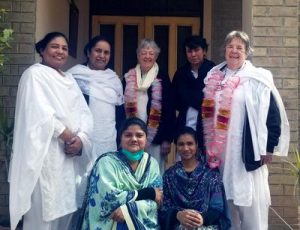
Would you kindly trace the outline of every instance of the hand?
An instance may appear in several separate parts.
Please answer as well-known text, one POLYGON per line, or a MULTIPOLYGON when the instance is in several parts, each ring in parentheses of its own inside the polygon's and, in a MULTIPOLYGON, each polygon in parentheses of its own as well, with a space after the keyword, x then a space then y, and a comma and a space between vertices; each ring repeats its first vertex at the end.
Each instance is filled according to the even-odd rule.
POLYGON ((72 138, 71 139, 71 140, 65 143, 65 154, 69 156, 81 155, 80 154, 81 149, 82 151, 82 143, 81 139, 77 136, 76 136, 72 138))
POLYGON ((69 142, 75 135, 67 128, 65 128, 63 132, 59 137, 61 139, 65 142, 69 142))
POLYGON ((155 202, 156 202, 159 207, 161 203, 163 198, 163 192, 161 188, 154 188, 155 190, 155 202))
POLYGON ((116 209, 111 215, 111 219, 119 223, 120 222, 124 222, 124 217, 121 209, 120 207, 116 209))
POLYGON ((160 151, 162 155, 168 155, 171 149, 171 143, 167 141, 163 141, 160 147, 160 151))
POLYGON ((199 227, 203 225, 203 219, 201 214, 194 210, 186 209, 185 210, 179 211, 177 213, 176 217, 180 224, 184 226, 184 227, 191 228, 199 227))
POLYGON ((267 152, 267 155, 261 155, 261 163, 264 164, 269 164, 273 161, 272 160, 273 155, 272 154, 267 152))

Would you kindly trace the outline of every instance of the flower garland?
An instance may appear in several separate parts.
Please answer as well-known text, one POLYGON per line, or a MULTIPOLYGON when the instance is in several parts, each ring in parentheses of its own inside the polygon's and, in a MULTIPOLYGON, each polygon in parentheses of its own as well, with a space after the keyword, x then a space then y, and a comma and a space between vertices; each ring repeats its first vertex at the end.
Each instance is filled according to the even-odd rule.
POLYGON ((208 163, 211 168, 215 168, 220 166, 221 162, 221 155, 225 148, 227 139, 227 134, 230 120, 232 95, 239 83, 240 79, 238 76, 233 76, 228 79, 225 84, 222 85, 222 81, 224 80, 225 74, 219 70, 214 70, 208 80, 204 89, 204 98, 202 104, 202 119, 203 123, 204 139, 206 148, 206 152, 208 156, 208 163), (220 96, 219 107, 218 112, 215 121, 215 108, 216 104, 215 99, 215 95, 217 90, 223 90, 220 96))
MULTIPOLYGON (((161 79, 156 79, 151 83, 152 90, 152 94, 150 112, 148 118, 147 130, 148 132, 147 139, 148 145, 150 145, 157 133, 160 121, 161 116, 162 100, 162 88, 161 79)), ((125 102, 125 112, 127 118, 132 117, 137 117, 138 113, 138 107, 137 109, 138 101, 138 90, 136 78, 136 74, 135 70, 130 70, 128 74, 125 76, 126 82, 126 86, 124 94, 125 102)))

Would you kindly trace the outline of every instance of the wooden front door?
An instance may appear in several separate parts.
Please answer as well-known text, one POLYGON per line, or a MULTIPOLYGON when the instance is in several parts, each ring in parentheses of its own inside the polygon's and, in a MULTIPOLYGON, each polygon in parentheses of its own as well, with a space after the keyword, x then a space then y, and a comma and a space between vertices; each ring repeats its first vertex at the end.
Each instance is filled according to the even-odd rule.
POLYGON ((113 56, 109 67, 115 70, 121 78, 130 68, 134 68, 137 63, 136 54, 136 49, 141 39, 146 38, 154 39, 161 49, 161 52, 157 61, 160 68, 172 78, 178 66, 182 65, 185 61, 185 56, 183 50, 183 42, 186 36, 193 34, 199 34, 200 28, 200 21, 199 17, 162 17, 158 16, 150 17, 128 16, 93 16, 92 21, 92 35, 94 36, 100 34, 105 36, 112 42, 113 56))
MULTIPOLYGON (((137 65, 136 50, 138 43, 144 38, 150 38, 155 40, 161 50, 160 54, 157 60, 160 69, 164 72, 169 74, 171 81, 177 68, 185 63, 185 54, 183 50, 183 44, 185 37, 194 34, 199 34, 200 28, 200 21, 199 17, 164 17, 156 16, 150 17, 128 16, 93 16, 92 21, 92 37, 101 34, 108 38, 112 45, 112 56, 109 65, 110 68, 115 70, 121 78, 130 69, 137 65)), ((172 144, 172 150, 169 155, 166 163, 167 167, 171 165, 175 162, 175 148, 172 144)))

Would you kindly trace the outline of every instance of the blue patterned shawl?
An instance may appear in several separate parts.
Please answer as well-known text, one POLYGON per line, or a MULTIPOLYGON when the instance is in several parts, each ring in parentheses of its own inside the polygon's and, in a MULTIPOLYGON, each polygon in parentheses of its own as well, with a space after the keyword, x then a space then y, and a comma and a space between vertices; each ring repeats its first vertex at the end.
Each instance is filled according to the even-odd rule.
MULTIPOLYGON (((185 209, 194 209, 201 213, 208 211, 208 209, 214 209, 224 214, 224 220, 226 219, 227 225, 228 221, 225 217, 225 195, 220 173, 215 169, 211 169, 205 165, 199 164, 192 173, 187 173, 184 169, 182 162, 178 162, 166 171, 163 177, 163 187, 164 197, 163 204, 160 210, 161 216, 160 214, 161 219, 166 219, 162 222, 166 222, 167 217, 171 217, 167 214, 172 210, 179 211, 185 209)), ((226 229, 226 227, 221 227, 221 220, 218 224, 220 229, 226 229)), ((169 222, 176 222, 179 224, 178 220, 169 220, 169 222)), ((175 229, 174 227, 169 229, 175 229)))
POLYGON ((99 230, 122 229, 128 229, 132 230, 136 229, 143 230, 158 229, 157 212, 157 205, 155 201, 149 200, 140 200, 136 201, 137 195, 137 190, 148 187, 163 187, 158 164, 155 159, 145 152, 135 172, 133 172, 126 157, 121 152, 115 153, 108 153, 99 157, 94 166, 91 173, 85 201, 83 221, 81 228, 83 230, 99 230), (113 211, 120 207, 125 219, 125 223, 115 223, 110 217, 113 211))

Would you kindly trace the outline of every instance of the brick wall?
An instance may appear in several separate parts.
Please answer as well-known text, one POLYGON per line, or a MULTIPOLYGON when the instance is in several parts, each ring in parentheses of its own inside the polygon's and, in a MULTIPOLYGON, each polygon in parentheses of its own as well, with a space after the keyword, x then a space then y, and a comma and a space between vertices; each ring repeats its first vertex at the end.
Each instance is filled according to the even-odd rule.
MULTIPOLYGON (((35 16, 36 0, 14 0, 8 1, 0 0, 0 8, 4 8, 10 11, 7 16, 7 22, 4 24, 11 27, 14 31, 12 46, 12 48, 6 52, 9 60, 4 67, 4 71, 0 75, 0 108, 6 108, 6 113, 12 121, 14 114, 15 100, 18 82, 23 71, 26 68, 34 62, 34 54, 35 20, 35 16)), ((0 215, 8 213, 8 190, 7 175, 4 160, 3 142, 0 140, 1 145, 0 152, 0 215)))
MULTIPOLYGON (((299 8, 299 0, 253 0, 253 16, 252 39, 254 50, 253 63, 257 66, 261 66, 271 70, 274 76, 275 83, 284 101, 290 123, 291 131, 291 146, 298 146, 299 142, 299 126, 298 122, 299 114, 299 93, 298 95, 299 84, 298 80, 299 76, 299 70, 298 66, 299 58, 299 54, 298 50, 299 44, 299 16, 298 12, 299 8)), ((282 169, 282 167, 287 167, 282 161, 282 159, 276 158, 273 164, 269 166, 270 172, 269 180, 272 197, 272 208, 277 212, 291 225, 298 230, 298 209, 297 200, 293 195, 295 178, 289 174, 287 170, 282 169)), ((270 229, 285 229, 284 225, 271 209, 270 214, 270 229)))
POLYGON ((212 41, 210 45, 209 49, 211 49, 212 59, 215 63, 219 63, 224 61, 224 53, 222 49, 223 44, 225 36, 232 30, 242 30, 242 0, 214 0, 212 4, 212 41))

